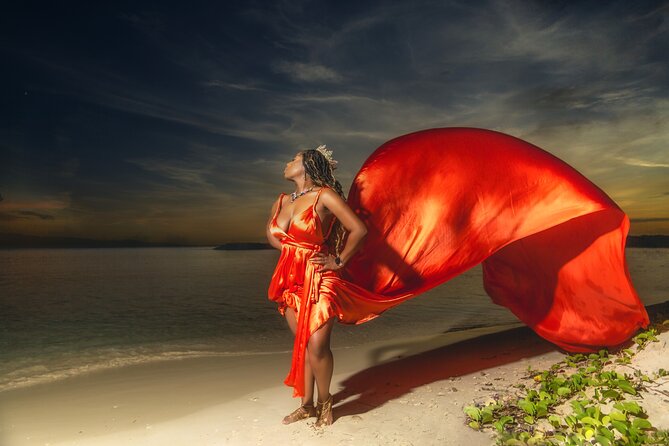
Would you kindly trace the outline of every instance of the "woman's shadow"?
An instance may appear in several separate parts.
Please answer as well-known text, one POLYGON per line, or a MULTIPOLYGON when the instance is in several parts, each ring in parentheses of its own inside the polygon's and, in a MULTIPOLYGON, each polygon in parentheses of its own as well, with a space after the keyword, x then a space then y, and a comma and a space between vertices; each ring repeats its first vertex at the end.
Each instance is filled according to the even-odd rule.
MULTIPOLYGON (((336 407, 336 417, 360 414, 381 406, 391 400, 399 398, 414 389, 431 383, 465 375, 553 351, 559 351, 558 347, 539 337, 529 327, 521 327, 461 341, 406 357, 401 353, 397 355, 398 359, 375 365, 352 375, 339 383, 343 388, 333 396, 335 403, 358 396, 336 407)), ((389 351, 414 351, 420 347, 420 343, 399 343, 371 351, 372 361, 381 357, 389 351)))
MULTIPOLYGON (((349 400, 336 407, 336 417, 365 413, 381 406, 391 400, 399 398, 416 388, 439 381, 462 376, 551 352, 569 353, 540 337, 528 327, 518 327, 503 331, 476 337, 460 341, 434 349, 404 357, 400 352, 411 352, 421 348, 425 342, 399 343, 372 350, 370 356, 371 363, 377 363, 391 352, 396 355, 397 359, 375 365, 352 375, 339 383, 343 388, 334 395, 334 403, 349 400)), ((669 331, 669 325, 661 323, 669 318, 669 301, 647 306, 648 314, 658 333, 669 331)), ((635 342, 630 339, 625 342, 608 350, 612 352, 632 346, 635 342)))

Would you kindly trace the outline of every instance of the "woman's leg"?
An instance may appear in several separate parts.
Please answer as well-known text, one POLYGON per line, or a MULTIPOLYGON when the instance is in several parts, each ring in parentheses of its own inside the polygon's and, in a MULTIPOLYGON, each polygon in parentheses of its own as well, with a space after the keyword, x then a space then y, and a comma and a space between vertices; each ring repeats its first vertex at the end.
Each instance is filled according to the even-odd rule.
POLYGON ((326 401, 330 395, 329 389, 333 372, 334 361, 332 352, 330 348, 330 337, 334 324, 334 318, 331 318, 311 335, 308 344, 307 353, 309 362, 318 387, 318 400, 322 402, 326 401))
MULTIPOLYGON (((309 360, 306 360, 304 373, 305 381, 305 389, 304 396, 302 399, 302 404, 313 405, 314 383, 314 375, 309 360)), ((285 313, 285 317, 292 332, 295 336, 297 325, 297 321, 296 312, 291 308, 286 308, 285 313)), ((310 350, 308 346, 306 350, 310 350)))

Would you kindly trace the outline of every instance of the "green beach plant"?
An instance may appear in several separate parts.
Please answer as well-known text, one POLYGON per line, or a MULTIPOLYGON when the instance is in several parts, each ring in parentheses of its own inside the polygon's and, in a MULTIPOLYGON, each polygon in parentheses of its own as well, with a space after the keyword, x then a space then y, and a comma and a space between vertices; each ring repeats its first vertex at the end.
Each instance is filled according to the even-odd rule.
MULTIPOLYGON (((596 353, 566 355, 563 360, 550 366, 548 370, 537 371, 529 367, 525 379, 530 380, 530 385, 518 384, 516 389, 483 404, 468 405, 464 409, 469 427, 478 430, 491 430, 496 433, 497 445, 630 445, 669 445, 669 431, 659 430, 653 426, 642 406, 640 391, 655 380, 666 377, 669 373, 661 368, 650 377, 630 365, 635 354, 646 347, 649 343, 658 341, 656 328, 652 327, 635 335, 633 348, 622 349, 614 354, 604 349, 596 353), (629 374, 614 370, 615 365, 632 368, 633 373, 629 374)), ((669 320, 658 325, 660 330, 669 328, 669 320)))

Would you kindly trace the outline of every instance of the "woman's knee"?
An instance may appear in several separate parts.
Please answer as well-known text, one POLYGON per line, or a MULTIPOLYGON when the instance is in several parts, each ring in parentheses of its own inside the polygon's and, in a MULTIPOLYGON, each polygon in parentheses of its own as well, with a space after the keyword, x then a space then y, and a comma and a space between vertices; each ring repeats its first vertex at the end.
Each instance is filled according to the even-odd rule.
POLYGON ((326 358, 332 354, 329 343, 321 342, 313 342, 310 340, 307 350, 308 354, 311 359, 320 360, 326 358))
POLYGON ((323 327, 316 331, 310 338, 308 342, 308 353, 312 358, 317 359, 321 359, 328 356, 332 354, 330 347, 330 332, 327 327, 323 327))

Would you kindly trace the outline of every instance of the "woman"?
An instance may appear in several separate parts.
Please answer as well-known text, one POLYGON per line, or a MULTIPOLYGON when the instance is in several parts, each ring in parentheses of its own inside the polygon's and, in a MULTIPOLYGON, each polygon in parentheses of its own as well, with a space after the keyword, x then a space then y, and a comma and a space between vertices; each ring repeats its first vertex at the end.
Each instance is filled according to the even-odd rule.
POLYGON ((332 422, 332 399, 328 390, 332 373, 332 357, 328 345, 334 316, 342 323, 360 324, 413 297, 481 263, 484 288, 494 303, 505 306, 543 338, 570 352, 589 352, 622 344, 650 320, 632 285, 625 259, 625 242, 630 219, 604 192, 570 166, 536 146, 500 132, 471 128, 445 128, 425 130, 398 137, 382 145, 367 159, 354 179, 346 203, 332 172, 334 161, 324 148, 302 152, 286 167, 285 176, 297 185, 292 197, 279 196, 267 228, 268 238, 282 252, 268 289, 269 298, 278 303, 295 335, 291 369, 284 383, 294 388, 293 397, 303 397, 302 406, 284 419, 287 423, 317 415, 319 427, 332 422), (319 403, 315 409, 311 403, 314 376, 318 387, 319 403), (344 229, 350 231, 345 247, 341 245, 344 229), (337 218, 342 226, 332 230, 337 218))
MULTIPOLYGON (((297 315, 304 284, 304 272, 307 262, 313 264, 322 277, 336 277, 337 273, 358 249, 367 232, 365 225, 346 203, 341 184, 335 179, 333 171, 336 165, 329 152, 322 146, 316 149, 300 151, 287 165, 284 171, 284 178, 295 183, 295 191, 289 197, 282 193, 272 207, 272 216, 267 226, 267 236, 271 245, 282 251, 279 265, 286 265, 287 277, 279 278, 291 283, 276 283, 276 288, 281 288, 279 311, 284 315, 292 332, 296 334, 298 319, 297 315), (348 232, 346 243, 342 243, 344 229, 348 232), (322 233, 323 228, 329 228, 326 234, 322 233)), ((313 316, 319 318, 319 327, 310 336, 307 345, 307 359, 304 363, 304 394, 301 406, 283 419, 283 423, 287 424, 317 415, 316 427, 333 423, 332 407, 332 396, 329 391, 333 368, 333 357, 330 347, 330 335, 334 324, 335 307, 328 296, 320 297, 311 308, 313 316), (313 406, 314 380, 318 389, 318 406, 313 406)))

